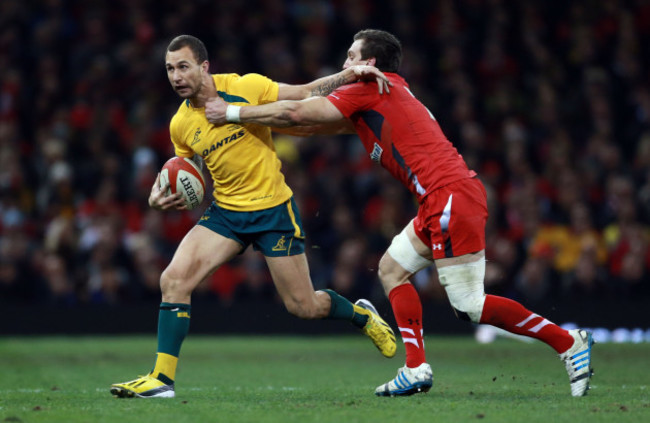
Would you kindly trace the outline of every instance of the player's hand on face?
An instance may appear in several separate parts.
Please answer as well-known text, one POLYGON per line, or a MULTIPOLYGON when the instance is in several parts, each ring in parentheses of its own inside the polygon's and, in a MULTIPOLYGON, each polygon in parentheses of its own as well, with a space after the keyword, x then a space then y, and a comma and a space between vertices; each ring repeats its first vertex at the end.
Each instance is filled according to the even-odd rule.
POLYGON ((215 98, 208 99, 205 106, 205 116, 209 122, 215 125, 223 125, 227 123, 226 116, 226 110, 228 105, 229 104, 222 99, 218 97, 213 97, 215 98))
POLYGON ((351 67, 356 77, 362 80, 375 80, 378 85, 379 94, 383 94, 384 90, 388 93, 390 93, 389 86, 393 85, 385 75, 380 71, 376 67, 367 65, 356 65, 351 67))
POLYGON ((160 174, 159 172, 152 187, 148 202, 149 202, 149 206, 155 209, 164 211, 172 209, 181 210, 185 210, 186 206, 181 193, 171 194, 167 195, 167 190, 171 187, 169 183, 162 187, 159 185, 160 181, 160 174))

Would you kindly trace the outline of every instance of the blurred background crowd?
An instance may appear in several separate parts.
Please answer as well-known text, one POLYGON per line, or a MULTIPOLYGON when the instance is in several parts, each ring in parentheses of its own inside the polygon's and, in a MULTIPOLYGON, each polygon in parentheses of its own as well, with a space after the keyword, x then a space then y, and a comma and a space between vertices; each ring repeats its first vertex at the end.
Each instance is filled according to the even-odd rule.
MULTIPOLYGON (((158 278, 182 237, 198 218, 210 199, 197 211, 164 213, 148 209, 147 199, 158 170, 173 153, 167 126, 180 101, 167 82, 163 57, 169 40, 183 32, 200 37, 208 47, 212 72, 261 73, 279 82, 302 83, 339 70, 355 32, 365 28, 382 28, 397 35, 404 45, 402 72, 415 95, 433 112, 448 137, 485 183, 489 196, 487 291, 530 303, 565 298, 650 298, 650 0, 567 1, 445 0, 436 1, 302 0, 213 1, 127 0, 1 0, 0 5, 0 303, 111 304, 159 300, 158 278)), ((331 287, 353 300, 361 296, 378 299, 383 295, 376 277, 377 262, 395 234, 415 215, 417 205, 410 194, 384 170, 371 162, 355 136, 298 138, 277 134, 276 147, 301 211, 315 288, 331 287)), ((247 251, 202 283, 193 298, 229 302, 251 297, 277 300, 261 254, 247 251)), ((434 268, 417 275, 414 281, 425 302, 445 299, 434 268)))

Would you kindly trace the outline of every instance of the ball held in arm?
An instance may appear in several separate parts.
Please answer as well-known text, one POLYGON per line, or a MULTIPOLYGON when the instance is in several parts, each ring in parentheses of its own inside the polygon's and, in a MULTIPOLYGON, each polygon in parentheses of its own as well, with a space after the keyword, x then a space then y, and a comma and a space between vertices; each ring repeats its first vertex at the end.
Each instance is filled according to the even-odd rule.
POLYGON ((197 207, 202 203, 205 193, 205 181, 201 171, 195 163, 190 158, 178 157, 173 157, 163 165, 160 176, 160 187, 162 188, 169 183, 167 194, 181 193, 185 202, 187 209, 191 210, 197 207))

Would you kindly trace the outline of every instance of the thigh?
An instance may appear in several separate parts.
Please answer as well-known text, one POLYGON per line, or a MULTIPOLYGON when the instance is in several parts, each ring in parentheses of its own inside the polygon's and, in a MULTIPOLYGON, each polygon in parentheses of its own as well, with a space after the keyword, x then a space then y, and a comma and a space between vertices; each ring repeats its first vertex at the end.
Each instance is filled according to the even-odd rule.
POLYGON ((165 272, 173 279, 182 281, 193 289, 200 282, 224 263, 230 260, 242 250, 242 245, 236 241, 219 234, 203 226, 195 225, 186 235, 181 242, 165 272))
POLYGON ((309 273, 309 269, 305 253, 289 256, 275 257, 265 256, 273 281, 280 296, 286 304, 290 301, 295 301, 302 302, 314 296, 314 290, 309 273))

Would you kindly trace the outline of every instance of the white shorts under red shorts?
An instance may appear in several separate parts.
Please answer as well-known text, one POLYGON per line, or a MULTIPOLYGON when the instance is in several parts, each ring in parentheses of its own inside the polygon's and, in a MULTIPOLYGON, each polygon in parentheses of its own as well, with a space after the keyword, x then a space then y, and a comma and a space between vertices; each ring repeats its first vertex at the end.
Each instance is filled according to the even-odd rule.
POLYGON ((433 260, 459 256, 480 251, 485 249, 485 227, 488 215, 487 204, 487 196, 484 186, 477 177, 460 180, 431 192, 420 205, 414 224, 415 233, 422 241, 432 249, 433 260))

